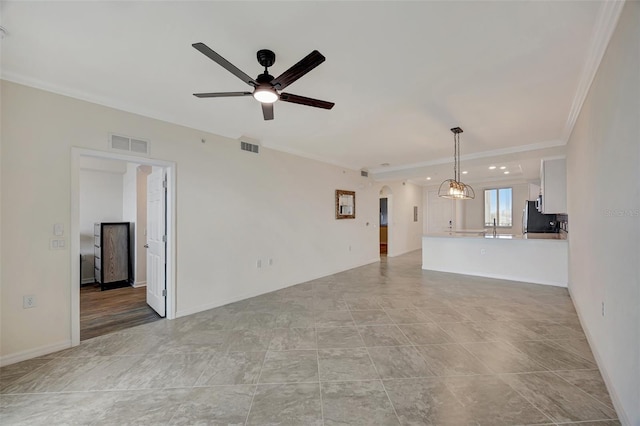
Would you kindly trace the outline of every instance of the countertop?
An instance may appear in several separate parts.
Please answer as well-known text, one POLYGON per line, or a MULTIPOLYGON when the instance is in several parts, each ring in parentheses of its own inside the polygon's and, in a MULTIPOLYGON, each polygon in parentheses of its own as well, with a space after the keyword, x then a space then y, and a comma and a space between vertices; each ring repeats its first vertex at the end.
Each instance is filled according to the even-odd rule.
POLYGON ((527 233, 523 235, 521 234, 499 234, 493 235, 492 231, 487 232, 486 234, 465 232, 457 232, 446 232, 426 234, 423 237, 446 238, 480 239, 518 240, 542 240, 567 241, 567 232, 555 233, 527 233))

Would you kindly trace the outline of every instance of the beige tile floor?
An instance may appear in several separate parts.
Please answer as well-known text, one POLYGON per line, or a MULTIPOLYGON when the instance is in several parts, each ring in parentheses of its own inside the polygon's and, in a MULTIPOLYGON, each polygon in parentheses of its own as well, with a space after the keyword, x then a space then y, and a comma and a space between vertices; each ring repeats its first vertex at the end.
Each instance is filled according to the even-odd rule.
POLYGON ((172 321, 165 320, 85 341, 78 347, 0 369, 0 421, 8 425, 93 424, 97 425, 158 424, 417 425, 478 425, 557 424, 620 425, 566 289, 420 270, 421 252, 412 253, 172 321))

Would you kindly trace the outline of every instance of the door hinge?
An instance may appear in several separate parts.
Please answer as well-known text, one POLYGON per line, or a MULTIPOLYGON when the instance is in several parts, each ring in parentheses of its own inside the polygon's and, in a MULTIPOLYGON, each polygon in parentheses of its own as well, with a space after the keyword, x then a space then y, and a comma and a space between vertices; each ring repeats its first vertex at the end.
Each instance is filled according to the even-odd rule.
POLYGON ((167 296, 167 292, 166 289, 163 289, 162 292, 162 296, 165 297, 167 296))
POLYGON ((162 236, 162 241, 166 243, 167 241, 167 236, 165 235, 162 236))
POLYGON ((164 180, 162 182, 163 189, 164 187, 166 190, 167 186, 167 182, 168 181, 164 180))

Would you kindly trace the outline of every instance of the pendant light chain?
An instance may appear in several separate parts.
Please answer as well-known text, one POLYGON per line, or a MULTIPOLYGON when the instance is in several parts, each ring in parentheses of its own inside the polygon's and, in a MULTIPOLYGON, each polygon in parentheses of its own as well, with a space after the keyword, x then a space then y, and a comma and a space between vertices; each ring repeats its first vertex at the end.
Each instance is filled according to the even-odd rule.
POLYGON ((454 166, 453 177, 457 182, 460 182, 460 172, 459 168, 460 162, 460 133, 454 133, 453 136, 454 155, 456 158, 454 162, 454 166))

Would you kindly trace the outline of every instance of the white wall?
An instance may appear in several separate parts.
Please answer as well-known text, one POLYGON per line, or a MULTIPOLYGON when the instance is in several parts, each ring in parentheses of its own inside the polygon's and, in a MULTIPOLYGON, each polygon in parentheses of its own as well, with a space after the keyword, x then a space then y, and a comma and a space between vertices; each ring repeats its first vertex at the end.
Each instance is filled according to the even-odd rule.
POLYGON ((133 275, 132 280, 136 282, 136 260, 135 256, 136 252, 134 248, 136 243, 137 215, 137 164, 131 163, 126 163, 126 171, 123 176, 122 181, 122 221, 130 222, 130 256, 133 267, 132 271, 133 275))
POLYGON ((259 155, 240 150, 238 141, 3 81, 2 89, 1 227, 2 231, 1 276, 1 355, 4 363, 70 345, 70 292, 72 288, 69 250, 48 250, 54 223, 62 223, 70 230, 70 206, 71 146, 106 151, 108 132, 137 136, 151 141, 151 151, 154 158, 176 162, 177 190, 175 283, 177 287, 177 316, 184 315, 379 260, 378 232, 378 190, 357 172, 263 148, 259 155), (334 203, 335 189, 355 190, 357 195, 357 218, 352 220, 335 220, 334 203), (32 309, 21 309, 24 294, 36 294, 38 306, 32 309), (262 259, 264 268, 256 268, 257 259, 262 259), (266 265, 269 258, 273 259, 273 266, 266 265))
MULTIPOLYGON (((421 248, 421 242, 423 223, 423 215, 422 211, 423 205, 421 187, 409 182, 395 181, 397 182, 387 182, 378 184, 377 189, 378 195, 383 186, 389 187, 391 191, 388 236, 388 256, 393 257, 421 248), (414 223, 414 217, 413 210, 414 206, 418 206, 418 221, 414 223)), ((380 222, 377 219, 376 224, 380 222)))
POLYGON ((454 238, 447 236, 423 236, 422 269, 469 275, 540 284, 567 287, 568 249, 566 240, 549 240, 543 239, 535 240, 495 238, 486 238, 474 236, 458 237, 454 238), (464 258, 464 262, 459 261, 464 258))
POLYGON ((568 143, 567 162, 570 268, 569 287, 576 307, 623 424, 640 425, 640 246, 640 76, 640 2, 630 1, 625 4, 618 25, 608 47, 568 143), (605 302, 605 316, 602 315, 602 302, 605 302))
POLYGON ((137 217, 135 233, 135 245, 131 246, 136 248, 134 250, 135 256, 135 279, 134 286, 141 285, 146 285, 146 279, 147 273, 146 269, 147 263, 145 246, 146 242, 147 210, 147 178, 151 171, 151 166, 140 165, 136 169, 137 197, 137 217))
POLYGON ((83 256, 82 271, 81 277, 83 282, 93 282, 94 272, 94 222, 118 222, 123 220, 123 175, 121 171, 107 171, 91 169, 80 169, 80 191, 79 195, 80 205, 80 252, 83 256))

